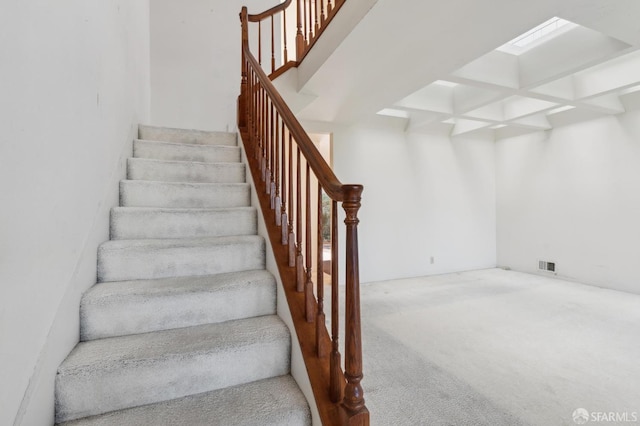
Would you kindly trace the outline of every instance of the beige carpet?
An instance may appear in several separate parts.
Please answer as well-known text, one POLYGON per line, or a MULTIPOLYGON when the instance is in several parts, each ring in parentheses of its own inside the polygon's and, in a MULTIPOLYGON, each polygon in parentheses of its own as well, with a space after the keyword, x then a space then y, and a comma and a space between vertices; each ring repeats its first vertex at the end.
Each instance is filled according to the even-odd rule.
MULTIPOLYGON (((583 407, 592 416, 613 412, 629 420, 640 419, 640 296, 549 278, 495 269, 429 277, 362 284, 365 400, 372 413, 371 425, 573 425, 573 411, 583 407)), ((640 424, 640 422, 609 422, 600 424, 640 424)))

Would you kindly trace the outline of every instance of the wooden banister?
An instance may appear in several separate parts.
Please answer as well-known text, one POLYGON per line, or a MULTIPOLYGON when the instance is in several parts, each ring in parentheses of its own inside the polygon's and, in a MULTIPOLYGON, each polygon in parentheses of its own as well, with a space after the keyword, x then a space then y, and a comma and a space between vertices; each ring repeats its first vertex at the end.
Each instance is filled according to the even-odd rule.
MULTIPOLYGON (((241 92, 238 102, 238 122, 261 207, 298 338, 322 422, 327 425, 369 425, 369 417, 361 381, 363 377, 358 246, 358 213, 361 203, 362 185, 341 183, 331 169, 250 50, 248 28, 251 16, 259 23, 264 19, 273 19, 274 13, 284 13, 289 1, 256 15, 250 15, 244 6, 240 15, 242 27, 242 61, 241 92), (331 199, 330 220, 327 224, 331 231, 331 336, 326 326, 323 267, 323 226, 322 193, 331 199), (346 216, 344 250, 345 286, 344 327, 345 345, 343 369, 339 349, 339 288, 337 203, 342 204, 346 216), (313 258, 313 238, 317 238, 315 247, 317 257, 313 258), (314 260, 317 275, 315 288, 313 281, 314 260), (318 202, 315 213, 311 202, 318 202)), ((323 11, 337 10, 337 4, 332 10, 330 1, 324 9, 324 0, 298 0, 297 4, 309 2, 309 12, 297 26, 313 31, 313 27, 320 28, 323 11)), ((309 37, 317 39, 319 33, 312 32, 309 37)))
POLYGON ((337 0, 333 2, 329 0, 287 0, 261 13, 253 14, 247 14, 247 21, 258 24, 257 46, 258 56, 258 61, 262 66, 262 50, 270 49, 271 55, 267 71, 271 78, 275 78, 291 68, 297 66, 305 57, 346 0, 337 0), (295 50, 294 56, 289 54, 287 34, 287 11, 294 12, 296 17, 295 50), (263 37, 262 31, 270 30, 270 37, 263 37), (272 20, 266 26, 262 26, 262 22, 268 19, 272 20), (276 41, 281 42, 281 46, 276 49, 276 41), (290 55, 295 60, 289 60, 290 55))

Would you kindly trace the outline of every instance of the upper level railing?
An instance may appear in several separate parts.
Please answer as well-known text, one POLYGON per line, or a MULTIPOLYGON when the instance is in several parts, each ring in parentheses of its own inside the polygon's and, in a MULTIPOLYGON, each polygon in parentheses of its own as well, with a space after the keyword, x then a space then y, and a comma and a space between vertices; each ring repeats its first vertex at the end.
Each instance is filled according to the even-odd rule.
POLYGON ((258 62, 269 75, 276 76, 301 62, 346 0, 285 0, 285 1, 259 14, 248 15, 248 22, 257 24, 257 30, 251 44, 256 46, 257 58, 258 62))
POLYGON ((246 7, 241 11, 242 35, 242 68, 241 91, 238 103, 239 126, 281 278, 321 419, 325 425, 369 425, 369 413, 365 405, 362 385, 362 352, 357 231, 362 185, 347 185, 340 182, 271 82, 258 60, 250 51, 248 25, 250 21, 270 19, 276 13, 285 12, 286 2, 258 15, 248 15, 246 7), (344 273, 344 369, 342 364, 339 341, 340 331, 340 292, 339 279, 338 202, 345 211, 344 273), (326 324, 324 286, 324 240, 330 239, 331 264, 330 275, 330 336, 326 324), (327 196, 331 206, 328 218, 323 209, 323 200, 327 196), (314 263, 316 268, 316 281, 314 286, 314 263))

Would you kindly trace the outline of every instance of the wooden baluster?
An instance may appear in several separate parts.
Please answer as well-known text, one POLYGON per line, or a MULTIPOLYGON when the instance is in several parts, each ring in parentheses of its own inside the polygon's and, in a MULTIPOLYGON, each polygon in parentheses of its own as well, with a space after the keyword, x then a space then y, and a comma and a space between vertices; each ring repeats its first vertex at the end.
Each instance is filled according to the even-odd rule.
MULTIPOLYGON (((273 103, 269 100, 270 106, 268 110, 268 121, 267 119, 268 127, 268 138, 269 142, 267 152, 267 166, 265 186, 265 190, 266 194, 272 194, 271 190, 272 186, 273 158, 273 140, 274 132, 273 134, 274 120, 274 108, 273 103)), ((270 205, 274 202, 271 196, 270 205)))
POLYGON ((272 191, 272 198, 273 200, 272 207, 275 211, 275 220, 276 226, 280 226, 281 222, 280 211, 280 206, 281 202, 280 195, 280 186, 279 188, 280 180, 280 176, 280 137, 279 114, 276 110, 275 127, 275 140, 274 167, 272 179, 273 184, 272 191))
POLYGON ((328 14, 330 15, 333 9, 332 2, 331 0, 328 0, 327 11, 328 14))
POLYGON ((261 114, 262 114, 261 140, 262 144, 261 171, 261 178, 263 182, 266 181, 266 159, 267 145, 268 141, 266 139, 267 113, 267 103, 266 94, 263 88, 262 93, 262 104, 261 106, 262 110, 261 114))
POLYGON ((271 73, 273 73, 275 69, 275 38, 274 21, 274 17, 275 16, 271 15, 271 73))
POLYGON ((262 167, 262 160, 261 156, 262 152, 262 127, 263 123, 262 122, 263 118, 262 113, 262 102, 263 92, 261 84, 259 84, 258 89, 257 99, 258 103, 257 106, 257 123, 256 130, 258 145, 257 158, 259 162, 259 166, 262 167))
POLYGON ((305 302, 306 300, 306 321, 310 323, 313 322, 315 316, 314 307, 314 298, 312 276, 312 221, 311 217, 312 213, 311 206, 311 176, 309 163, 307 161, 306 166, 306 212, 305 247, 306 251, 305 255, 306 263, 305 302))
POLYGON ((252 131, 251 135, 253 140, 253 154, 254 158, 257 158, 258 148, 257 126, 258 120, 257 110, 258 100, 258 94, 259 86, 252 67, 253 86, 252 89, 253 102, 252 109, 252 131))
POLYGON ((254 95, 253 116, 253 128, 254 150, 254 158, 257 159, 259 150, 258 129, 258 100, 259 82, 252 67, 252 73, 254 77, 254 86, 253 91, 254 89, 253 97, 254 95))
POLYGON ((297 146, 297 153, 296 172, 297 176, 296 195, 296 235, 297 240, 296 249, 296 268, 297 284, 296 288, 298 292, 304 291, 304 271, 302 249, 302 191, 301 184, 302 186, 301 177, 301 155, 300 148, 297 146))
POLYGON ((241 24, 241 87, 238 108, 239 117, 238 118, 238 124, 240 128, 246 128, 247 125, 248 107, 247 103, 249 94, 248 90, 247 71, 247 63, 244 50, 248 37, 248 32, 247 25, 245 25, 247 17, 247 11, 246 7, 243 7, 240 14, 241 24))
POLYGON ((281 220, 281 244, 286 245, 288 241, 287 224, 287 192, 286 169, 285 131, 285 125, 284 120, 282 124, 282 128, 281 171, 281 201, 282 199, 281 206, 280 214, 281 220))
POLYGON ((324 0, 320 0, 321 8, 321 26, 323 26, 326 19, 324 3, 324 0))
POLYGON ((338 271, 339 267, 338 258, 339 254, 338 239, 338 217, 337 202, 332 199, 331 216, 331 333, 332 347, 330 359, 330 398, 332 402, 337 403, 342 399, 342 393, 344 385, 344 380, 342 379, 341 360, 341 356, 339 350, 339 288, 338 271))
POLYGON ((304 50, 304 37, 302 29, 303 16, 302 13, 303 9, 302 4, 303 0, 297 0, 297 17, 296 48, 296 58, 299 62, 301 60, 304 50))
POLYGON ((307 0, 309 4, 308 9, 308 30, 309 34, 308 39, 308 43, 312 43, 311 42, 313 38, 313 15, 312 0, 307 0))
POLYGON ((288 172, 289 190, 288 194, 289 204, 288 219, 289 223, 288 230, 289 258, 289 267, 294 267, 296 262, 295 253, 295 242, 293 220, 293 206, 294 202, 293 193, 293 161, 292 138, 291 132, 289 134, 289 144, 288 172))
POLYGON ((303 21, 304 29, 305 48, 305 50, 308 45, 309 40, 308 38, 307 25, 308 21, 307 6, 307 2, 310 0, 303 0, 303 9, 304 23, 303 21))
POLYGON ((326 339, 322 338, 324 334, 325 326, 324 299, 324 271, 323 264, 324 260, 323 246, 324 248, 323 227, 323 191, 319 180, 317 189, 318 195, 317 203, 318 202, 317 214, 318 218, 317 223, 317 303, 316 330, 316 345, 318 357, 325 357, 327 354, 326 339))
POLYGON ((288 63, 288 59, 287 40, 287 36, 286 13, 286 9, 284 9, 283 12, 283 40, 284 44, 283 59, 283 65, 287 63, 288 63))
POLYGON ((360 303, 359 268, 357 226, 359 221, 357 216, 360 205, 362 186, 355 186, 347 187, 343 207, 346 213, 345 223, 346 227, 346 286, 345 309, 345 371, 344 375, 347 382, 344 390, 343 405, 352 412, 359 412, 364 406, 363 390, 360 382, 363 376, 362 371, 362 353, 360 303))
POLYGON ((276 155, 275 157, 277 127, 276 112, 272 102, 271 109, 271 137, 272 139, 270 157, 269 180, 269 185, 270 187, 268 192, 271 196, 270 204, 272 209, 274 209, 275 197, 275 188, 274 173, 276 173, 275 166, 276 155))
POLYGON ((319 3, 322 3, 322 0, 314 0, 315 10, 315 35, 317 36, 319 29, 320 23, 319 16, 320 18, 319 6, 320 8, 319 3))
POLYGON ((261 21, 259 21, 258 24, 258 62, 261 66, 262 64, 262 56, 261 51, 262 53, 261 30, 261 21))

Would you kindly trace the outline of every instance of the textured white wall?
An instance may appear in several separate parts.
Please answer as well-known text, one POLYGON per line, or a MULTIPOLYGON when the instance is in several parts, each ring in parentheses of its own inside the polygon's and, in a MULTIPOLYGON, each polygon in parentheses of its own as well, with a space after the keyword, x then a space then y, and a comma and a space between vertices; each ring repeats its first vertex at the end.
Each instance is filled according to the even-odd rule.
POLYGON ((496 265, 495 221, 494 143, 489 140, 450 139, 446 136, 405 133, 401 127, 388 125, 380 127, 357 126, 336 130, 333 136, 334 170, 343 183, 363 183, 364 187, 359 229, 361 282, 365 282, 492 267, 496 265))
POLYGON ((640 293, 640 270, 637 265, 640 254, 640 111, 557 128, 549 132, 542 132, 499 141, 496 146, 497 218, 498 264, 520 271, 538 273, 538 260, 554 261, 557 275, 604 287, 640 293))
POLYGON ((70 0, 63 3, 36 0, 27 2, 3 2, 0 15, 0 192, 2 199, 0 214, 0 406, 0 425, 43 425, 53 423, 53 385, 57 367, 78 341, 78 309, 80 294, 95 282, 97 245, 108 238, 108 211, 118 200, 118 180, 124 176, 124 159, 129 156, 137 122, 148 120, 149 68, 148 0, 115 0, 106 2, 70 0))
MULTIPOLYGON (((239 17, 240 10, 247 2, 243 0, 152 0, 151 5, 151 123, 164 126, 210 130, 233 131, 236 127, 236 105, 240 87, 240 43, 241 31, 239 17)), ((257 0, 248 3, 249 13, 259 13, 276 4, 273 0, 257 0)), ((263 63, 270 63, 270 53, 263 52, 263 63)), ((263 28, 263 39, 270 39, 266 32, 267 28, 263 28)))

